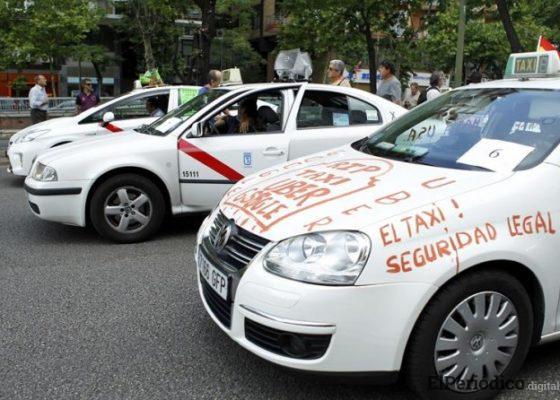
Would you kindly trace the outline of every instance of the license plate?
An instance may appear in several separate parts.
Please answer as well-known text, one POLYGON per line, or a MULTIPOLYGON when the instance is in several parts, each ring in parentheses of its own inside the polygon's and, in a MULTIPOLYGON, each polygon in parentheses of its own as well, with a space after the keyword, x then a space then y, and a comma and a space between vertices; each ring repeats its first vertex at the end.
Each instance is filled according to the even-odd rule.
POLYGON ((227 301, 228 287, 228 279, 226 275, 221 272, 210 263, 206 259, 199 251, 198 262, 198 269, 202 277, 210 286, 214 291, 220 295, 223 299, 227 301))

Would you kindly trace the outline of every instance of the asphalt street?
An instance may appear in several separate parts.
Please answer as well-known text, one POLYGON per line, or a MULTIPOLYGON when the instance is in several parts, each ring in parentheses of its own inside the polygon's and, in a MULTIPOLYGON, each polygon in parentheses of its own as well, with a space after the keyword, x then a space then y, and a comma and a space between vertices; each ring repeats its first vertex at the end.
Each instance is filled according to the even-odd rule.
MULTIPOLYGON (((195 234, 202 218, 182 218, 167 222, 163 232, 150 242, 128 245, 116 245, 103 240, 90 230, 51 223, 36 219, 28 209, 21 179, 9 176, 3 168, 0 174, 0 399, 210 399, 225 398, 254 399, 411 399, 415 398, 401 385, 381 387, 353 382, 338 382, 285 371, 254 356, 231 341, 207 316, 198 295, 193 255, 195 234)), ((534 383, 560 386, 560 343, 533 349, 519 377, 527 386, 534 383)), ((560 388, 552 389, 542 391, 525 389, 502 393, 499 399, 560 399, 560 388)))

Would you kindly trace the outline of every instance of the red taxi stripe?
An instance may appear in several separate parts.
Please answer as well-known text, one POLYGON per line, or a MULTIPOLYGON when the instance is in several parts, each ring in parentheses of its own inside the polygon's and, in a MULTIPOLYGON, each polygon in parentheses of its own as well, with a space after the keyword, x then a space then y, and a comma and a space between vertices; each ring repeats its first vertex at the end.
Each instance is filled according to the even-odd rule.
POLYGON ((110 123, 108 123, 103 127, 110 131, 114 133, 123 131, 123 129, 122 129, 117 126, 110 123))
POLYGON ((219 160, 191 143, 181 138, 178 143, 178 149, 189 156, 193 158, 232 181, 237 182, 245 177, 219 160))

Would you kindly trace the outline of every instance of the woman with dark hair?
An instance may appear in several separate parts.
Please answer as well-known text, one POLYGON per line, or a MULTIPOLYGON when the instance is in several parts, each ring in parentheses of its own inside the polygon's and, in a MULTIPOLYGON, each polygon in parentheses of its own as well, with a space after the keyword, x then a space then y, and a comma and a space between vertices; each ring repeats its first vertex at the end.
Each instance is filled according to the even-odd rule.
POLYGON ((238 122, 237 133, 251 133, 260 130, 260 123, 257 108, 257 102, 255 98, 249 98, 243 100, 240 104, 238 112, 238 122))
POLYGON ((258 114, 257 102, 256 98, 246 98, 240 102, 239 107, 237 112, 237 116, 230 115, 228 110, 224 110, 224 115, 217 117, 215 125, 217 127, 227 125, 227 134, 242 133, 252 133, 264 130, 258 114))

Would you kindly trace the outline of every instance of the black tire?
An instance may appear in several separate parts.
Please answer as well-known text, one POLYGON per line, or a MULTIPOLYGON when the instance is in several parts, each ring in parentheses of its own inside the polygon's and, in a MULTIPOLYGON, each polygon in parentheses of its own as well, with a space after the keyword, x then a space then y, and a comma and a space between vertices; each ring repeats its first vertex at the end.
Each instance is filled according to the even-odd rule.
MULTIPOLYGON (((163 194, 156 184, 149 179, 143 176, 135 174, 123 174, 121 175, 113 176, 102 183, 96 188, 91 198, 89 209, 90 219, 95 230, 103 237, 116 242, 123 243, 130 243, 143 241, 147 239, 157 232, 161 226, 166 214, 165 201, 163 194), (115 225, 122 216, 106 217, 105 212, 105 207, 108 200, 109 196, 115 196, 115 192, 121 188, 125 188, 132 193, 141 193, 148 197, 149 201, 148 205, 142 207, 148 207, 149 213, 148 221, 143 225, 138 222, 130 220, 138 227, 126 232, 117 231, 115 225)), ((147 210, 144 214, 148 214, 147 210)))
POLYGON ((504 272, 497 270, 467 272, 465 276, 454 281, 441 289, 428 304, 419 318, 409 341, 403 366, 404 377, 409 387, 423 399, 438 400, 479 400, 493 398, 502 388, 514 388, 518 382, 511 381, 512 376, 519 370, 523 363, 530 347, 533 333, 533 313, 531 301, 522 284, 514 277, 504 272), (459 391, 446 385, 438 376, 434 359, 437 337, 444 322, 450 314, 461 302, 478 293, 492 291, 507 297, 513 304, 517 313, 519 328, 517 346, 512 353, 511 359, 498 378, 489 382, 495 384, 481 385, 489 387, 473 391, 459 391))

